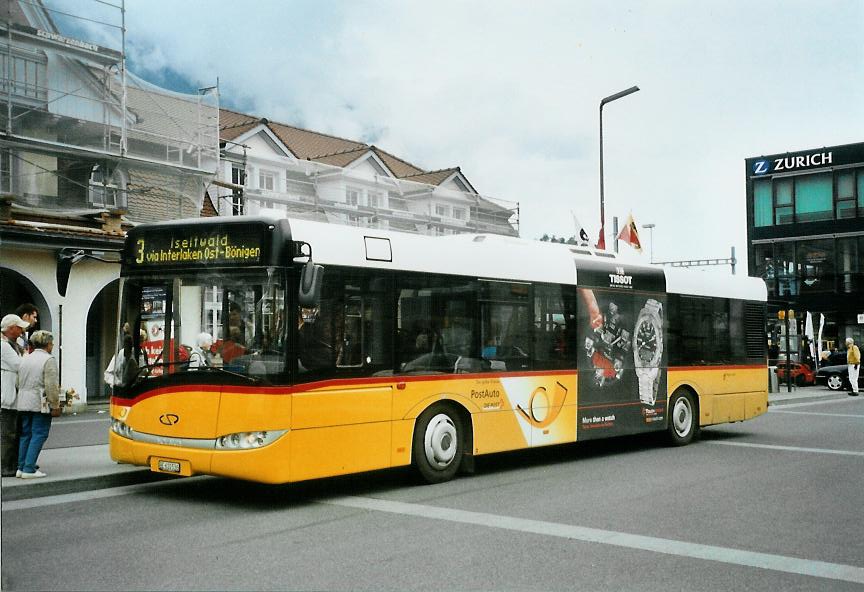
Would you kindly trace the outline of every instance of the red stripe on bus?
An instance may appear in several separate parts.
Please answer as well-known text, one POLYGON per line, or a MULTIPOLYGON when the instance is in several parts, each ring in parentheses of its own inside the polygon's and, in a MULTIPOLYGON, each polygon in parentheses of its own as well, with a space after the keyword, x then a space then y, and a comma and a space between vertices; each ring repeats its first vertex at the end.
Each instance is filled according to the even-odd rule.
POLYGON ((678 372, 687 371, 685 372, 720 370, 744 370, 751 369, 755 370, 760 369, 768 370, 767 365, 757 364, 755 365, 716 365, 694 366, 689 366, 669 367, 667 372, 678 372))
POLYGON ((130 400, 112 396, 110 403, 121 406, 130 406, 151 397, 192 391, 205 392, 218 392, 224 390, 231 393, 269 395, 287 395, 332 387, 383 384, 393 385, 398 383, 499 378, 513 378, 533 376, 553 376, 565 374, 576 374, 576 370, 547 370, 504 373, 489 373, 399 376, 332 379, 289 386, 256 387, 196 384, 178 385, 159 388, 139 395, 130 400))

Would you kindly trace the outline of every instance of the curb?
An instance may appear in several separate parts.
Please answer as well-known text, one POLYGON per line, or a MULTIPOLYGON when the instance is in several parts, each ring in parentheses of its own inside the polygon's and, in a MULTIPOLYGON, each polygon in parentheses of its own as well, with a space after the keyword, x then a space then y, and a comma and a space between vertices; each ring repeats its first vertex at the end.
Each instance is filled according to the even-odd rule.
POLYGON ((153 472, 146 468, 138 470, 126 471, 117 473, 51 481, 42 479, 36 480, 31 480, 25 485, 3 488, 2 497, 4 502, 89 491, 173 479, 174 475, 165 475, 153 472))

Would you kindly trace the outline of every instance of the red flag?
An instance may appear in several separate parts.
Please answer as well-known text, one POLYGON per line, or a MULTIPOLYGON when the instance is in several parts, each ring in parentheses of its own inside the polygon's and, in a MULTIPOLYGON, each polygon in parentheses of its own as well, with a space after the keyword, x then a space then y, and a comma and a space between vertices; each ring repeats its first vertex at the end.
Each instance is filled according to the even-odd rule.
POLYGON ((605 240, 605 229, 602 225, 599 234, 599 238, 596 245, 596 249, 604 250, 606 249, 605 240))
POLYGON ((631 213, 628 217, 627 222, 618 235, 618 239, 629 244, 639 252, 642 251, 637 229, 636 225, 631 213))

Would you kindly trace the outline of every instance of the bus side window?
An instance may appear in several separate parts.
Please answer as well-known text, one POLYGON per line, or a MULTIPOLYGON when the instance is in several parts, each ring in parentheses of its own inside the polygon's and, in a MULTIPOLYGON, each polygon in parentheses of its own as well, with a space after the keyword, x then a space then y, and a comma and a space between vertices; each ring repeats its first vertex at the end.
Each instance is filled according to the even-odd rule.
POLYGON ((302 309, 298 312, 297 367, 300 379, 304 381, 343 376, 371 375, 380 372, 392 371, 393 365, 392 353, 393 323, 391 280, 387 273, 376 270, 357 270, 352 273, 332 266, 325 275, 320 305, 316 310, 302 309))
POLYGON ((463 278, 438 278, 413 274, 400 277, 397 283, 396 339, 397 349, 396 372, 413 373, 463 373, 480 371, 483 365, 480 355, 475 319, 477 292, 477 281, 463 278))
POLYGON ((490 281, 482 281, 480 293, 481 307, 481 336, 482 346, 481 355, 489 364, 489 371, 509 371, 529 369, 531 366, 532 334, 529 293, 531 287, 526 283, 490 281))
POLYGON ((569 287, 553 285, 535 285, 534 294, 534 369, 561 369, 575 367, 577 350, 574 346, 576 338, 575 313, 575 293, 567 294, 569 287))

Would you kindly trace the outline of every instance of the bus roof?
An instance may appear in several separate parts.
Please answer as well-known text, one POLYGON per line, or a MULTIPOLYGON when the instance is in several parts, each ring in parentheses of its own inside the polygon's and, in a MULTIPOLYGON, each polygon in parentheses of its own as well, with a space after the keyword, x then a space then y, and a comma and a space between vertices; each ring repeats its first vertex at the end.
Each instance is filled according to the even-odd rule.
POLYGON ((629 257, 596 250, 590 247, 560 244, 489 234, 465 234, 434 237, 370 228, 361 228, 295 219, 290 219, 292 239, 311 243, 314 262, 322 264, 414 271, 504 280, 570 284, 579 283, 579 269, 603 267, 611 269, 623 267, 627 273, 664 274, 667 292, 722 297, 761 301, 767 300, 767 290, 762 279, 647 265, 629 257))

